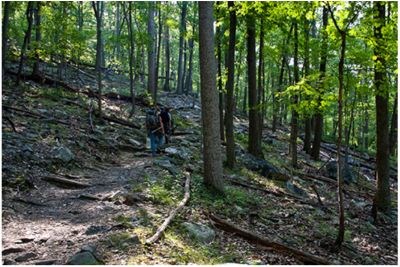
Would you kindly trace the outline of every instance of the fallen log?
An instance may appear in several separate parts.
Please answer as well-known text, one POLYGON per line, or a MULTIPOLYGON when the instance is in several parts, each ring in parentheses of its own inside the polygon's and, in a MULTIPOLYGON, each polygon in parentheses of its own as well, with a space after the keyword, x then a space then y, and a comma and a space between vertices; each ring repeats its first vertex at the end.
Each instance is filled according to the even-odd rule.
POLYGON ((213 221, 215 226, 225 231, 237 234, 252 243, 265 246, 272 249, 277 252, 287 254, 292 256, 306 264, 327 265, 331 264, 327 260, 309 253, 305 252, 299 250, 278 242, 272 241, 257 234, 241 228, 227 221, 212 214, 209 214, 209 216, 213 221))
POLYGON ((294 174, 299 176, 303 178, 309 178, 314 180, 326 182, 332 184, 337 184, 336 179, 331 179, 323 176, 319 176, 308 173, 304 173, 299 171, 295 171, 294 174))
POLYGON ((77 189, 89 187, 92 185, 85 183, 83 183, 76 181, 68 179, 55 176, 46 176, 42 177, 42 180, 55 184, 58 186, 65 188, 72 189, 77 189))
MULTIPOLYGON (((136 129, 141 129, 141 126, 131 122, 121 119, 114 117, 108 116, 104 114, 102 114, 102 118, 110 122, 116 123, 119 124, 130 127, 136 129)), ((99 116, 97 115, 99 114, 95 113, 96 116, 99 116)))
POLYGON ((186 176, 185 187, 185 192, 184 197, 180 203, 178 205, 170 214, 165 220, 163 224, 158 228, 155 234, 151 237, 147 239, 146 238, 145 244, 150 244, 158 240, 159 237, 176 215, 179 210, 185 205, 188 200, 190 196, 190 175, 188 172, 184 172, 185 178, 186 176))

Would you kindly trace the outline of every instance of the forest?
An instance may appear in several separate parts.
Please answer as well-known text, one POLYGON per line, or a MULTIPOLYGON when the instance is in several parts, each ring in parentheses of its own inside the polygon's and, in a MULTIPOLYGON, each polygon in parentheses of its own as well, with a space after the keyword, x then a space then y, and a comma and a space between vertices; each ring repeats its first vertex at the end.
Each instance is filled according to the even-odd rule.
POLYGON ((398 1, 40 1, 1 1, 2 43, 2 261, 4 265, 65 265, 197 264, 296 265, 398 265, 398 94, 398 1))

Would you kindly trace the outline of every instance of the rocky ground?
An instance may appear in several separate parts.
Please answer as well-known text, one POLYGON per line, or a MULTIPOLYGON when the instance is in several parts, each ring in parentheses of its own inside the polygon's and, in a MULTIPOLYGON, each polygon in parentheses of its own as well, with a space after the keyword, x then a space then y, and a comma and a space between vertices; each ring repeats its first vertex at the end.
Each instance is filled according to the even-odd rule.
MULTIPOLYGON (((335 157, 334 146, 325 143, 321 162, 312 161, 299 149, 300 170, 292 170, 288 163, 289 130, 282 127, 275 134, 266 128, 263 134, 263 150, 267 160, 254 159, 245 152, 248 124, 245 118, 235 117, 235 127, 239 164, 235 170, 225 172, 226 196, 215 195, 203 186, 201 174, 201 148, 200 103, 191 97, 165 94, 160 97, 161 104, 172 107, 176 128, 171 144, 164 148, 164 153, 153 159, 146 148, 144 131, 107 121, 102 123, 85 109, 91 103, 87 97, 58 88, 43 86, 27 80, 16 89, 7 78, 3 81, 2 250, 3 264, 189 264, 241 263, 248 264, 303 264, 297 258, 251 243, 236 235, 220 230, 209 217, 210 213, 220 216, 236 225, 270 239, 321 257, 333 264, 397 264, 397 170, 392 170, 393 213, 389 216, 381 214, 379 223, 375 225, 369 215, 374 191, 373 171, 369 168, 368 156, 354 152, 350 162, 351 180, 345 186, 346 231, 344 244, 340 252, 332 252, 331 247, 337 232, 336 182, 329 178, 329 169, 324 164, 335 157), (156 243, 145 246, 144 240, 150 237, 182 198, 185 180, 184 171, 191 173, 191 199, 156 243), (95 130, 91 131, 90 120, 95 124, 95 130)), ((132 118, 128 118, 130 104, 120 100, 104 100, 106 114, 112 114, 138 125, 143 125, 146 106, 139 105, 132 118)))

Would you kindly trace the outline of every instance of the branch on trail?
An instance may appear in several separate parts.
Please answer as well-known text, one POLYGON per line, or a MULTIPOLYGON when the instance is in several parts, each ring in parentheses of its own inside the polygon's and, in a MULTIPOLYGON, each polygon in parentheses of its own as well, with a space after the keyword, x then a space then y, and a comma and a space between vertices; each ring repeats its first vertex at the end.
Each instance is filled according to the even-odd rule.
POLYGON ((155 234, 151 237, 147 239, 146 238, 145 244, 149 244, 153 243, 158 240, 159 237, 176 215, 179 210, 185 205, 188 200, 190 196, 190 174, 187 172, 183 173, 186 177, 184 198, 182 200, 178 205, 170 214, 165 220, 163 224, 158 228, 155 234))
POLYGON ((315 184, 312 184, 311 187, 313 189, 317 196, 318 201, 321 206, 324 206, 322 201, 318 192, 315 184))
POLYGON ((270 240, 255 233, 248 231, 237 226, 210 213, 209 216, 215 224, 214 225, 219 228, 225 231, 230 232, 237 234, 252 243, 265 246, 279 253, 287 254, 292 256, 306 264, 326 265, 330 264, 327 260, 309 253, 301 251, 278 242, 270 240))
POLYGON ((11 126, 14 132, 18 132, 17 131, 15 127, 15 124, 13 122, 8 116, 4 116, 4 118, 8 123, 9 121, 9 123, 11 126))
POLYGON ((68 179, 55 176, 46 176, 42 177, 42 180, 55 184, 58 186, 65 188, 73 188, 77 189, 89 187, 92 185, 84 183, 83 183, 68 179))
POLYGON ((133 128, 137 129, 141 129, 141 126, 131 122, 121 119, 114 117, 108 116, 104 114, 102 114, 102 118, 107 121, 119 124, 133 128))
POLYGON ((326 182, 331 184, 335 184, 337 183, 335 179, 331 179, 324 176, 319 176, 308 173, 304 173, 299 171, 295 171, 294 174, 299 176, 303 178, 309 178, 314 180, 326 182))

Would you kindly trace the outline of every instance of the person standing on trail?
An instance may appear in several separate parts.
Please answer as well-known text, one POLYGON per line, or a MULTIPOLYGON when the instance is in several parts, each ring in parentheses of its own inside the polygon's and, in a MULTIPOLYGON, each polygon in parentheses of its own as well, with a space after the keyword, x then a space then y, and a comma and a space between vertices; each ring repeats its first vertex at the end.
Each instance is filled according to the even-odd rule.
POLYGON ((164 135, 165 134, 163 124, 160 115, 159 115, 157 106, 156 105, 153 109, 149 109, 146 114, 146 122, 147 136, 149 137, 152 155, 154 158, 159 148, 163 143, 163 139, 164 135))
POLYGON ((163 124, 165 135, 165 142, 167 145, 170 141, 170 136, 172 133, 172 118, 170 112, 170 108, 166 107, 161 111, 160 116, 163 124))

